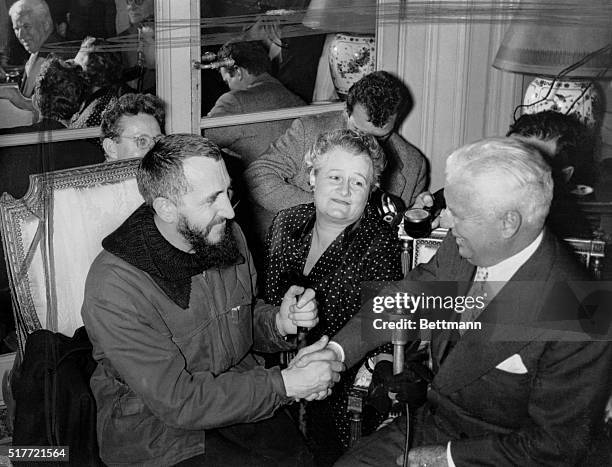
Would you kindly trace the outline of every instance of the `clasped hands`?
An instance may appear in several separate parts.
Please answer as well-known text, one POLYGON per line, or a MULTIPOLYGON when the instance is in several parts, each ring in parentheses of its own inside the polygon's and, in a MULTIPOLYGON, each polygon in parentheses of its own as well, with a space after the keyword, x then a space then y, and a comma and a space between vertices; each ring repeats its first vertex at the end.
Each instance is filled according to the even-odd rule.
POLYGON ((332 386, 340 380, 340 374, 345 368, 339 357, 333 349, 326 346, 330 338, 324 336, 315 343, 299 350, 297 354, 282 372, 287 396, 298 400, 303 399, 307 401, 320 400, 330 395, 332 386))

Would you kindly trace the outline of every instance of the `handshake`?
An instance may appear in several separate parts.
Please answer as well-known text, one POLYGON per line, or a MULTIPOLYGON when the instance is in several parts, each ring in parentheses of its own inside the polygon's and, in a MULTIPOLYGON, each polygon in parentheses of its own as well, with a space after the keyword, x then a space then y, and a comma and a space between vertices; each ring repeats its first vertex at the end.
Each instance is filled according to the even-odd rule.
MULTIPOLYGON (((324 335, 320 340, 311 345, 301 349, 286 369, 281 372, 285 386, 287 396, 296 400, 303 399, 307 401, 325 399, 331 392, 331 387, 340 380, 340 372, 344 370, 344 366, 339 355, 331 348, 326 347, 330 339, 324 335)), ((276 325, 281 335, 296 334, 299 327, 310 329, 318 323, 318 312, 315 297, 315 291, 294 285, 285 294, 276 317, 276 325)))
POLYGON ((287 367, 281 372, 285 386, 287 396, 296 400, 303 399, 307 401, 320 400, 331 394, 331 387, 340 380, 340 372, 344 370, 344 364, 340 361, 340 357, 332 348, 326 347, 330 339, 324 335, 319 341, 300 350, 287 367))

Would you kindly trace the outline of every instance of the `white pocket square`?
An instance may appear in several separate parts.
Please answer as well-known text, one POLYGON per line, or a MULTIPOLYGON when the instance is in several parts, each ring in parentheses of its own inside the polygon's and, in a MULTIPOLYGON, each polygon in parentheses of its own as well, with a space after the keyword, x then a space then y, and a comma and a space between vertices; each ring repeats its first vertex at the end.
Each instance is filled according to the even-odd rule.
POLYGON ((519 354, 515 354, 513 355, 496 366, 497 369, 510 373, 517 374, 524 374, 528 373, 528 370, 524 364, 519 354))

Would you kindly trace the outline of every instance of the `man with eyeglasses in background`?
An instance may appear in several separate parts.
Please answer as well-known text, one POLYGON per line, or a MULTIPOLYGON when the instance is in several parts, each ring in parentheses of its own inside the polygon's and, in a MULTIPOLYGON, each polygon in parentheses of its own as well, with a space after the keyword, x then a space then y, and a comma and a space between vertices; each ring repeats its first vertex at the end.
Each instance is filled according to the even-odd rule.
POLYGON ((107 162, 111 161, 132 158, 142 158, 153 146, 157 137, 163 134, 165 115, 165 106, 162 100, 150 94, 138 94, 130 93, 122 96, 109 105, 102 115, 101 132, 101 140, 107 162))

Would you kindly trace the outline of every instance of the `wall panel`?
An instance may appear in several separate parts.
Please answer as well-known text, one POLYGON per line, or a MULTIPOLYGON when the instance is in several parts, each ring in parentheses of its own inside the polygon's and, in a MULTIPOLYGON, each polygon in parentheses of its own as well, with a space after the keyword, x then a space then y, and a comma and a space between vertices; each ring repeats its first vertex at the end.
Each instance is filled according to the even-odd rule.
MULTIPOLYGON (((470 12, 474 2, 465 1, 464 14, 457 14, 456 21, 441 21, 423 16, 416 20, 400 13, 395 20, 382 21, 378 33, 380 43, 378 68, 395 72, 407 83, 413 94, 416 106, 401 127, 401 133, 424 152, 431 164, 431 189, 437 189, 443 185, 445 158, 451 150, 467 142, 487 136, 505 134, 515 105, 521 101, 522 89, 522 76, 495 70, 491 65, 504 33, 507 24, 498 17, 486 21, 470 19, 470 12)), ((381 12, 395 2, 381 0, 381 12)))

